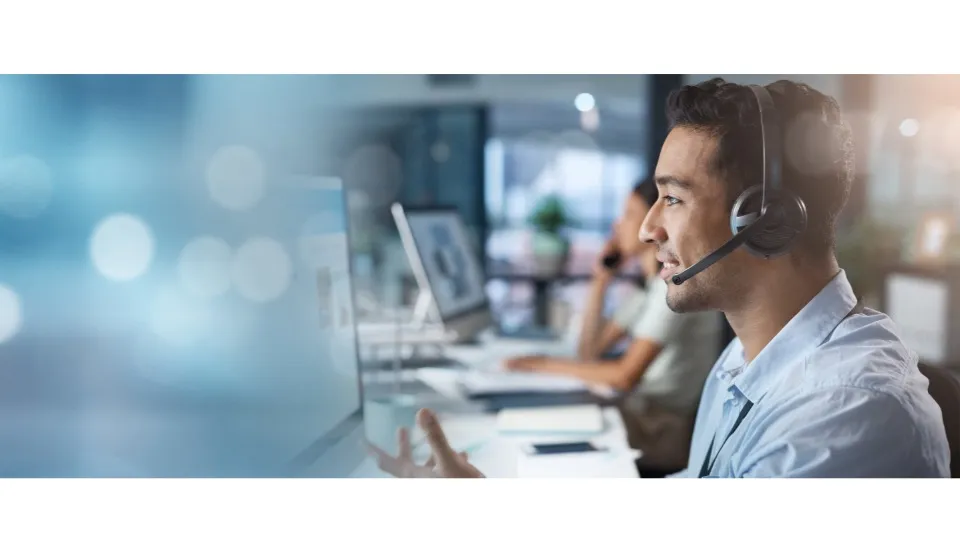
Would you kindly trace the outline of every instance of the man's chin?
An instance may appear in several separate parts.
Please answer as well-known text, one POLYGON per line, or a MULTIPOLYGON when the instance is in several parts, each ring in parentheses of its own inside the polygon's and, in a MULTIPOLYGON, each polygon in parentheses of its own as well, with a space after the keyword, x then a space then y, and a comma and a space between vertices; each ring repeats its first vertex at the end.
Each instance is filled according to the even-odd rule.
POLYGON ((686 311, 681 301, 677 301, 673 296, 669 295, 667 297, 667 305, 670 310, 676 313, 685 313, 686 311))
POLYGON ((673 292, 668 290, 666 302, 669 309, 676 313, 686 313, 704 311, 710 309, 701 303, 703 302, 697 302, 697 294, 689 294, 690 291, 681 292, 675 288, 682 287, 673 285, 668 281, 668 288, 674 288, 673 292))

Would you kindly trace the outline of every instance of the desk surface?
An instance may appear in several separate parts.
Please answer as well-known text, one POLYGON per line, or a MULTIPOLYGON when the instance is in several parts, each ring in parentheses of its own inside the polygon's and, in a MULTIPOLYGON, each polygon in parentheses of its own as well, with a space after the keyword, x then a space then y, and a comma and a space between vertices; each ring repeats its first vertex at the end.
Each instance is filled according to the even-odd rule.
MULTIPOLYGON (((496 415, 491 413, 475 413, 459 414, 439 414, 444 430, 452 446, 459 451, 466 451, 471 462, 489 478, 505 478, 522 477, 524 460, 535 459, 556 459, 553 457, 526 457, 522 448, 532 443, 562 442, 582 439, 553 435, 506 435, 498 433, 496 426, 496 415)), ((624 425, 616 408, 608 407, 603 410, 605 428, 602 434, 587 438, 597 446, 607 448, 606 452, 585 456, 583 460, 557 460, 557 466, 553 471, 548 467, 538 467, 535 476, 545 476, 561 478, 594 478, 598 477, 637 478, 638 474, 635 464, 637 453, 628 447, 624 425)), ((354 477, 386 477, 387 475, 378 469, 372 460, 366 460, 354 473, 354 477)), ((429 456, 429 447, 423 442, 414 451, 415 459, 421 463, 429 456)))
MULTIPOLYGON (((459 451, 467 451, 473 464, 488 477, 502 478, 532 475, 572 478, 581 477, 638 477, 635 461, 639 454, 628 447, 625 427, 617 409, 613 407, 603 407, 605 429, 601 434, 588 438, 597 446, 607 448, 608 452, 594 453, 580 457, 527 457, 521 449, 531 443, 546 442, 563 442, 577 439, 560 435, 508 435, 499 433, 496 428, 496 413, 483 411, 470 407, 459 407, 460 411, 450 410, 469 403, 454 385, 444 387, 443 382, 435 379, 430 381, 432 395, 413 396, 416 400, 437 410, 450 443, 459 451), (556 461, 554 468, 545 461, 539 461, 537 467, 526 467, 531 459, 556 461), (438 402, 438 397, 455 406, 445 409, 438 402)), ((444 347, 444 354, 460 361, 467 367, 482 367, 497 363, 510 356, 536 353, 558 355, 570 354, 570 344, 561 342, 528 341, 513 339, 486 339, 479 345, 461 345, 444 347)), ((382 382, 417 379, 424 370, 405 370, 399 373, 384 373, 382 382)), ((358 477, 385 477, 372 460, 368 460, 353 473, 358 477)), ((414 450, 419 462, 425 460, 430 451, 424 442, 414 450)), ((409 417, 409 411, 401 414, 409 417)))

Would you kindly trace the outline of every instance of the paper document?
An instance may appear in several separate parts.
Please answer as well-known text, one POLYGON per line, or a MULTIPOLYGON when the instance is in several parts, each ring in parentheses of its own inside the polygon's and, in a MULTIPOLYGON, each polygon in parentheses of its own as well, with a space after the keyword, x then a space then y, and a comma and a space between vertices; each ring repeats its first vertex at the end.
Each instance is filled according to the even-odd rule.
POLYGON ((567 377, 538 374, 520 373, 501 371, 487 371, 472 370, 460 373, 458 381, 468 394, 531 392, 557 393, 583 391, 590 390, 587 386, 578 380, 567 377))
POLYGON ((566 406, 509 409, 501 410, 497 415, 497 428, 500 433, 539 433, 592 435, 601 433, 604 429, 603 413, 598 405, 574 405, 566 406))

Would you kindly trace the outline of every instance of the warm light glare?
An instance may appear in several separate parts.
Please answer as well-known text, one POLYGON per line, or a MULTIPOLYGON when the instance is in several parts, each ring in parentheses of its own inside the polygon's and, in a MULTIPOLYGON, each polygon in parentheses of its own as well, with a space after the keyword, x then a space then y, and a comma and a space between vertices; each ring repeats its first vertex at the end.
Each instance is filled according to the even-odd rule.
POLYGON ((919 122, 915 119, 909 118, 902 121, 899 128, 901 133, 904 137, 912 137, 916 135, 919 131, 920 127, 919 122))
POLYGON ((18 296, 9 288, 0 284, 0 344, 10 340, 19 332, 22 322, 22 315, 20 302, 18 296))
POLYGON ((931 157, 936 159, 942 164, 953 170, 960 168, 960 159, 955 150, 960 147, 960 108, 954 107, 941 107, 925 119, 924 123, 931 152, 931 157))
POLYGON ((923 240, 922 247, 923 252, 929 255, 934 256, 942 252, 949 228, 949 224, 943 219, 935 219, 927 225, 923 240))
POLYGON ((577 95, 574 101, 575 107, 581 112, 586 112, 592 110, 595 106, 595 98, 591 94, 587 93, 582 93, 577 95))
POLYGON ((151 264, 154 253, 154 240, 148 226, 137 217, 127 214, 115 214, 104 219, 96 227, 90 241, 90 256, 98 271, 107 278, 118 281, 132 280, 145 272, 151 264))

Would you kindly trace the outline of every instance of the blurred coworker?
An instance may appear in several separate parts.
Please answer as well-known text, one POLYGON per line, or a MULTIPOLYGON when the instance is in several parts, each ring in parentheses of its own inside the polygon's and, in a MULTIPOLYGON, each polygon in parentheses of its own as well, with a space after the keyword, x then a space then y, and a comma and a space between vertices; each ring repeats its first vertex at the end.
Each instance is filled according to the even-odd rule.
POLYGON ((721 317, 717 312, 675 313, 666 304, 667 284, 657 276, 661 266, 656 257, 656 246, 640 241, 640 227, 650 209, 657 201, 658 191, 655 181, 640 181, 625 202, 622 215, 596 263, 585 310, 576 359, 527 356, 507 360, 506 367, 511 370, 572 376, 590 384, 607 386, 629 394, 621 407, 631 446, 643 451, 637 465, 645 477, 660 476, 681 470, 687 462, 695 415, 704 381, 716 359, 720 345, 721 317), (638 258, 645 280, 645 291, 639 290, 621 302, 610 321, 601 316, 605 297, 618 269, 632 258, 638 258), (601 361, 601 357, 629 333, 630 345, 623 354, 613 359, 601 361))

